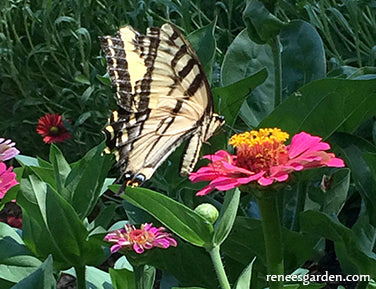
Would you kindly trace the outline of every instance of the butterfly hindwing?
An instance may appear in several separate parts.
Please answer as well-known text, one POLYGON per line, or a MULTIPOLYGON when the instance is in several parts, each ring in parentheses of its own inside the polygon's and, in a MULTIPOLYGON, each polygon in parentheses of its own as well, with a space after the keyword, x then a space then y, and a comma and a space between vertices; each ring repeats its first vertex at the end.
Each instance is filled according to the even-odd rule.
POLYGON ((185 140, 189 140, 183 162, 182 172, 189 175, 197 161, 202 143, 210 137, 216 128, 223 124, 223 119, 213 113, 213 106, 212 97, 208 82, 201 65, 192 47, 177 28, 169 24, 165 24, 160 28, 149 28, 146 35, 142 35, 128 26, 121 28, 115 36, 107 36, 102 38, 102 48, 105 54, 112 85, 114 89, 119 109, 113 113, 105 130, 107 138, 107 152, 114 150, 123 175, 127 182, 135 184, 140 183, 150 178, 156 169, 172 152, 179 145, 185 140))

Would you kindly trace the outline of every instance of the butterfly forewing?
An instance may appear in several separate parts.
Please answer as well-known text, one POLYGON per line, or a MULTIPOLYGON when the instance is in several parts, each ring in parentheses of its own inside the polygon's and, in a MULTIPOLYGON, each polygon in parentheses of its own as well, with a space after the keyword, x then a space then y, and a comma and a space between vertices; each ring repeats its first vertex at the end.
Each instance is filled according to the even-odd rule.
POLYGON ((177 28, 169 24, 165 24, 160 28, 149 28, 146 35, 142 35, 128 26, 121 28, 115 36, 107 36, 102 39, 102 47, 105 53, 112 85, 115 91, 119 109, 113 113, 105 129, 108 147, 106 151, 115 151, 123 175, 129 183, 137 184, 150 178, 156 169, 172 152, 179 145, 184 141, 189 139, 188 149, 184 157, 184 171, 189 173, 197 162, 198 154, 201 144, 211 136, 212 130, 208 129, 214 118, 212 96, 208 83, 201 65, 192 47, 177 28))

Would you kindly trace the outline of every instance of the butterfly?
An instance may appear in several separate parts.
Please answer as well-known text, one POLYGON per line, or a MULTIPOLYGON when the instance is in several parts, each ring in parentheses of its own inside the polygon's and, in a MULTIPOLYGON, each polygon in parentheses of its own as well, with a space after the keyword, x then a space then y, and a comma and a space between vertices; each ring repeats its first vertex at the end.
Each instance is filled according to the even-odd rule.
POLYGON ((166 23, 161 27, 148 28, 146 35, 142 35, 129 26, 122 27, 114 36, 106 36, 101 38, 101 44, 107 63, 107 68, 116 97, 118 109, 113 112, 104 131, 106 135, 106 153, 114 153, 126 185, 138 186, 148 180, 162 163, 182 142, 187 141, 187 145, 183 156, 180 174, 184 176, 191 174, 198 160, 201 147, 224 122, 224 118, 213 112, 213 98, 208 81, 202 66, 191 44, 185 39, 180 30, 171 24, 166 23))

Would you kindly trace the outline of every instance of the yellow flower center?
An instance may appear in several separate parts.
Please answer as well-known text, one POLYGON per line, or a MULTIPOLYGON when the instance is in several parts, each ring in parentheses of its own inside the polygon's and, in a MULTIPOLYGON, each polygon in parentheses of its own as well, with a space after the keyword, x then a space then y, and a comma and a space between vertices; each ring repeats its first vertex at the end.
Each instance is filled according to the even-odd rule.
POLYGON ((230 138, 229 143, 237 149, 237 155, 236 162, 237 166, 245 168, 256 173, 264 170, 268 175, 269 169, 273 166, 277 166, 285 163, 288 158, 286 147, 284 143, 289 137, 288 133, 282 131, 278 128, 265 128, 258 131, 254 130, 234 135, 230 138))
POLYGON ((283 143, 289 138, 289 134, 285 132, 278 128, 265 128, 258 131, 254 130, 234 135, 230 138, 229 143, 236 148, 242 145, 246 145, 250 147, 259 144, 261 145, 265 143, 272 143, 276 142, 283 143))

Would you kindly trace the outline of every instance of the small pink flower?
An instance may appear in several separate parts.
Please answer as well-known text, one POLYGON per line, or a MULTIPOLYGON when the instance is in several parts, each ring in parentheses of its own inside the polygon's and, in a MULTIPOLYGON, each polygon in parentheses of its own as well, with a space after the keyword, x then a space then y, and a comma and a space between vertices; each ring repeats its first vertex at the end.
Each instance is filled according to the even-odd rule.
POLYGON ((14 168, 10 167, 7 169, 5 164, 4 163, 0 163, 0 199, 2 199, 5 195, 8 190, 12 187, 18 184, 18 183, 15 178, 16 176, 16 174, 12 171, 13 169, 14 168))
POLYGON ((19 154, 19 150, 14 147, 15 145, 16 144, 9 139, 5 140, 4 138, 0 138, 0 162, 3 162, 12 158, 18 154, 19 154))
POLYGON ((165 232, 164 226, 159 228, 153 227, 151 223, 142 224, 140 229, 136 229, 133 225, 126 224, 123 229, 113 231, 107 234, 104 239, 107 241, 116 244, 111 247, 111 253, 117 252, 122 249, 133 249, 136 253, 140 254, 149 249, 156 247, 165 249, 171 246, 177 247, 177 241, 171 237, 169 233, 165 232))
POLYGON ((71 135, 68 131, 64 126, 62 119, 62 116, 59 114, 46 114, 46 115, 39 118, 37 128, 37 133, 43 136, 43 140, 44 142, 49 144, 50 143, 62 142, 67 139, 72 137, 71 136, 71 135))
POLYGON ((212 162, 207 166, 200 168, 196 173, 192 173, 189 178, 193 182, 206 181, 210 181, 209 185, 199 191, 196 195, 205 195, 216 189, 221 191, 225 191, 254 181, 263 186, 267 186, 277 182, 282 182, 287 180, 293 171, 299 171, 306 169, 326 166, 331 167, 344 167, 344 163, 342 159, 336 158, 334 154, 326 152, 330 147, 329 143, 321 142, 322 138, 302 132, 293 137, 290 145, 283 144, 288 139, 288 134, 278 129, 262 129, 259 131, 253 131, 235 135, 230 139, 230 143, 237 149, 237 155, 232 155, 225 151, 221 150, 212 155, 203 156, 212 162))

